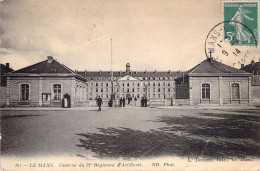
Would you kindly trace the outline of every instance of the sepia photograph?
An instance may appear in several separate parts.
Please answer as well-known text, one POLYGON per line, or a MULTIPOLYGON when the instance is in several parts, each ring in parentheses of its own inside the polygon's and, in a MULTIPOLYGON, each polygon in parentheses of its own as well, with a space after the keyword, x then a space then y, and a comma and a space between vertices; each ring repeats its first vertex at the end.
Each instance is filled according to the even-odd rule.
POLYGON ((160 170, 164 171, 195 170, 228 170, 255 171, 260 170, 260 89, 259 6, 260 0, 105 0, 0 0, 0 125, 0 171, 43 171, 128 170, 141 171, 160 170))

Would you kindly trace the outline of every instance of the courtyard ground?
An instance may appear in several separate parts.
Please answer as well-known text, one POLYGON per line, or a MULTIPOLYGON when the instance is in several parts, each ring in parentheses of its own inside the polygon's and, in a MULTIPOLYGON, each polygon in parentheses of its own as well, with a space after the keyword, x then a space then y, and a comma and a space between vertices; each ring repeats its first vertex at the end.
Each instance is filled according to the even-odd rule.
POLYGON ((91 110, 63 110, 59 111, 39 110, 1 110, 1 152, 3 157, 24 157, 57 156, 65 157, 72 156, 87 159, 100 158, 98 159, 115 158, 121 158, 125 159, 134 158, 145 158, 171 156, 184 157, 197 157, 195 156, 217 158, 221 157, 228 158, 260 158, 259 148, 260 138, 259 134, 260 122, 260 112, 259 108, 250 108, 246 109, 236 108, 231 108, 207 109, 203 108, 193 109, 185 108, 167 109, 151 108, 129 108, 107 108, 99 112, 95 109, 91 110))

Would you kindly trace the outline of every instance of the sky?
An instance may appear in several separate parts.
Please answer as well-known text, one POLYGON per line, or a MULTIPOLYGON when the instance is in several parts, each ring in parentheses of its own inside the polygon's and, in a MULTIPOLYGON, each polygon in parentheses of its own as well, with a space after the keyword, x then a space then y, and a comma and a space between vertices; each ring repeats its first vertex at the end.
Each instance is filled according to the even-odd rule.
MULTIPOLYGON (((0 12, 1 18, 0 29, 1 33, 0 46, 0 63, 4 64, 8 62, 12 68, 16 70, 44 60, 50 55, 73 70, 84 71, 107 70, 111 70, 111 38, 112 40, 112 58, 113 70, 125 70, 125 66, 128 61, 131 65, 131 70, 150 70, 165 71, 170 70, 175 71, 179 70, 184 71, 189 69, 206 59, 204 46, 207 35, 214 26, 223 20, 221 0, 202 0, 90 0, 0 0, 1 9, 0 12)), ((255 53, 260 54, 259 48, 255 53)))

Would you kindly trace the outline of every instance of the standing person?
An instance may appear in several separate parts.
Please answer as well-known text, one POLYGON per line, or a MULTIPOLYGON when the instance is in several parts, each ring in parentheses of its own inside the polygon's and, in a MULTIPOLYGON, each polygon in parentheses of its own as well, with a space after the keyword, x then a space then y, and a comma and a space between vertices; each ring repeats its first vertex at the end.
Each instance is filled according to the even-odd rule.
POLYGON ((147 107, 147 99, 148 98, 144 97, 144 107, 147 107))
POLYGON ((124 108, 125 106, 125 98, 124 96, 122 100, 123 106, 124 108))
POLYGON ((141 100, 141 107, 144 107, 144 97, 142 97, 141 100))
POLYGON ((128 100, 128 104, 130 104, 130 97, 128 97, 127 100, 128 100))
POLYGON ((122 100, 123 102, 122 96, 119 101, 120 101, 120 105, 118 106, 122 107, 122 100))
POLYGON ((135 96, 134 101, 135 101, 135 105, 136 107, 137 98, 135 96))
POLYGON ((100 97, 99 95, 97 99, 97 104, 99 108, 98 110, 101 111, 101 106, 103 103, 101 98, 100 97))

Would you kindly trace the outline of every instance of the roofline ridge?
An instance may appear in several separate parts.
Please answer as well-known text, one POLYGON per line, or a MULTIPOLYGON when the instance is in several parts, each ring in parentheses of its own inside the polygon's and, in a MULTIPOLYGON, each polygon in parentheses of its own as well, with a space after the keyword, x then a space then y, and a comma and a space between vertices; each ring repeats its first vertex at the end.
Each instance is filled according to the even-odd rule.
POLYGON ((61 65, 67 69, 71 72, 75 74, 78 74, 75 72, 71 69, 65 65, 61 63, 57 60, 53 58, 53 60, 54 60, 61 65))
POLYGON ((199 67, 203 62, 207 60, 208 59, 204 60, 200 63, 198 64, 194 67, 190 69, 187 73, 193 73, 195 69, 199 67))
POLYGON ((41 61, 37 63, 24 67, 17 70, 15 70, 9 73, 14 73, 23 69, 28 68, 32 66, 36 65, 45 61, 46 61, 48 60, 45 60, 41 61))
POLYGON ((233 69, 240 71, 242 73, 249 73, 240 69, 238 69, 234 67, 233 67, 221 62, 219 62, 215 60, 217 62, 227 67, 231 67, 233 69))

